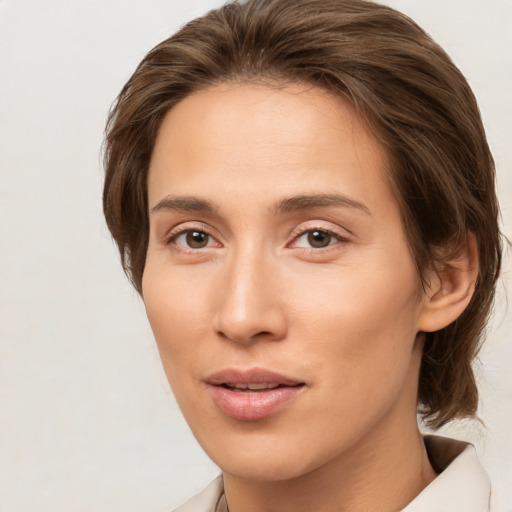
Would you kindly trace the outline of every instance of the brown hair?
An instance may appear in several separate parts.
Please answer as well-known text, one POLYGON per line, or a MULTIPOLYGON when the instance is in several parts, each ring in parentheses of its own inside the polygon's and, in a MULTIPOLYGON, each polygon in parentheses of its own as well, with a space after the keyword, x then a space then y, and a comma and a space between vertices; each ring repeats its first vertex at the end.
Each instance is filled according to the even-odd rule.
POLYGON ((427 334, 419 382, 419 409, 430 426, 438 427, 456 417, 475 416, 478 400, 477 388, 471 364, 477 353, 492 303, 501 260, 501 248, 493 160, 488 147, 476 101, 464 77, 441 48, 412 20, 388 7, 364 0, 252 0, 229 3, 191 22, 147 54, 121 92, 108 118, 105 143, 104 213, 109 228, 119 248, 123 268, 140 294, 148 240, 147 173, 157 132, 165 114, 183 98, 197 90, 225 81, 304 82, 320 86, 348 99, 372 125, 390 155, 390 180, 400 205, 410 247, 422 279, 427 269, 435 268, 441 248, 456 251, 465 246, 468 231, 477 236, 480 270, 473 298, 461 317, 443 330, 427 334))

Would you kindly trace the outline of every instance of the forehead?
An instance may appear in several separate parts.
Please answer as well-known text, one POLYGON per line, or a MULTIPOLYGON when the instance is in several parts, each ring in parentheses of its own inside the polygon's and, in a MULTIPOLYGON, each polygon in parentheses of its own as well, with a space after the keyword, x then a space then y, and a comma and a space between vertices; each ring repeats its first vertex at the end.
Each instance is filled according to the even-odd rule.
MULTIPOLYGON (((210 195, 221 189, 224 194, 249 194, 261 185, 271 189, 287 187, 290 195, 309 191, 325 193, 327 188, 349 188, 352 193, 369 196, 382 194, 383 187, 388 193, 385 176, 387 157, 385 150, 349 102, 323 89, 309 85, 299 84, 278 88, 251 84, 222 84, 192 94, 176 105, 165 117, 159 131, 152 156, 148 181, 150 204, 154 204, 164 193, 194 194, 198 191, 210 195)), ((349 190, 337 190, 345 194, 349 190)))
POLYGON ((374 146, 378 145, 367 125, 349 101, 320 87, 298 83, 285 86, 271 86, 249 83, 222 83, 193 93, 182 100, 169 111, 165 117, 158 134, 156 145, 164 138, 171 125, 179 123, 180 138, 196 134, 199 127, 203 130, 202 145, 235 143, 252 139, 255 144, 271 142, 301 150, 306 142, 310 147, 312 142, 321 143, 321 139, 329 132, 334 136, 357 138, 357 147, 367 144, 374 146), (313 128, 317 131, 318 136, 314 142, 313 128))

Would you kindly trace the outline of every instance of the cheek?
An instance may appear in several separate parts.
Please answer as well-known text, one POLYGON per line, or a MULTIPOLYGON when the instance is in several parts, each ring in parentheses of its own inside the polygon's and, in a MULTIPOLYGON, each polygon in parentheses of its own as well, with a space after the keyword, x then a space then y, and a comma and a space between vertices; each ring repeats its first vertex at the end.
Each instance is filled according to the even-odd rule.
POLYGON ((365 265, 351 265, 331 273, 321 272, 294 280, 296 333, 307 342, 308 358, 314 360, 322 373, 331 375, 331 379, 337 379, 342 386, 377 385, 385 381, 393 382, 403 376, 409 363, 416 335, 416 323, 420 309, 419 293, 420 285, 413 262, 407 258, 395 265, 384 265, 384 258, 377 258, 380 264, 372 264, 368 259, 365 265))
POLYGON ((292 269, 286 279, 290 284, 290 300, 296 310, 291 315, 297 319, 304 319, 303 329, 314 328, 338 333, 342 336, 366 339, 368 343, 379 336, 370 337, 370 333, 380 332, 382 336, 390 335, 394 332, 398 336, 405 331, 413 332, 420 309, 420 283, 412 262, 406 259, 404 262, 375 264, 367 260, 359 265, 349 265, 328 270, 320 268, 307 272, 296 272, 292 269))
POLYGON ((198 321, 205 318, 206 291, 199 282, 192 282, 180 272, 167 268, 160 268, 152 263, 148 258, 143 280, 143 293, 146 312, 159 350, 163 365, 170 383, 174 388, 174 382, 180 380, 175 376, 181 372, 193 373, 195 365, 198 360, 197 355, 201 349, 200 342, 206 333, 201 332, 204 327, 204 322, 198 321))

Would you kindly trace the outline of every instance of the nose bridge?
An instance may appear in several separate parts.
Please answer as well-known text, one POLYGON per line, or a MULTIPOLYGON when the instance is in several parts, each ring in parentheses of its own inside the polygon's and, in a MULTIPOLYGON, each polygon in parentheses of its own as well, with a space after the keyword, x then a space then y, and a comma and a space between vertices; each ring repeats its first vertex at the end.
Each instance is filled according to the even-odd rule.
POLYGON ((285 330, 284 313, 280 307, 277 295, 277 283, 278 271, 276 266, 262 248, 252 244, 233 251, 227 259, 222 274, 222 281, 219 285, 220 300, 216 314, 215 328, 220 335, 237 342, 249 342, 259 335, 274 339, 280 339, 284 334, 285 330))

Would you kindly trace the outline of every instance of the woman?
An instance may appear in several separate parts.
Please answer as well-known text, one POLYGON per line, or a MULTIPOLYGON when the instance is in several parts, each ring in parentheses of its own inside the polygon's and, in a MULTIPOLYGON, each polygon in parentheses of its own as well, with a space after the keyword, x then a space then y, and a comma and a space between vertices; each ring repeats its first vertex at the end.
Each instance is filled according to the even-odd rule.
POLYGON ((144 301, 166 374, 182 411, 199 443, 222 471, 222 476, 179 511, 424 510, 489 510, 490 485, 471 447, 452 440, 421 436, 416 419, 418 409, 429 425, 436 428, 455 418, 475 416, 478 395, 471 366, 492 303, 501 257, 493 163, 475 101, 467 82, 443 51, 411 20, 386 6, 357 0, 251 0, 243 3, 231 3, 192 22, 148 53, 123 89, 110 116, 106 135, 104 208, 107 222, 120 250, 124 268, 144 301))

